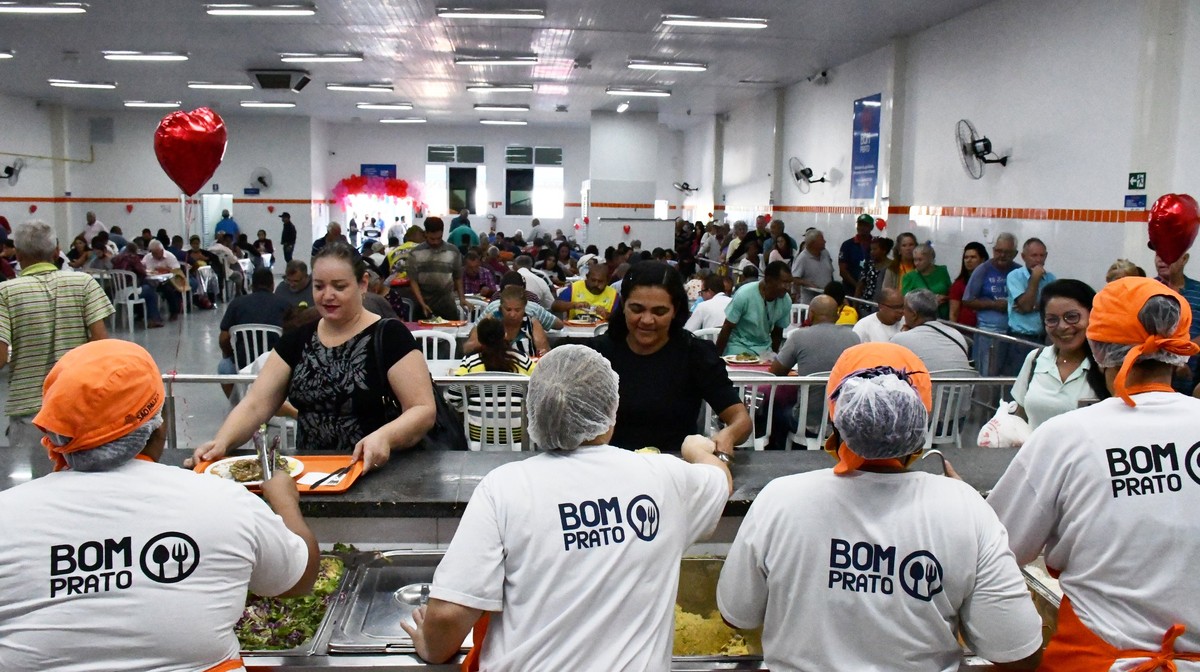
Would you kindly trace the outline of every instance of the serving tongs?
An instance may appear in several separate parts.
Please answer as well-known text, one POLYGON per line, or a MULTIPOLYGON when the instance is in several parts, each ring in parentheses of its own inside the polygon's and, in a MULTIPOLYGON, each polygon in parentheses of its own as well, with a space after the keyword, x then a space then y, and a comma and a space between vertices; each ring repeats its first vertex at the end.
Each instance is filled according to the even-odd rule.
POLYGON ((252 438, 262 473, 262 480, 264 483, 273 477, 274 470, 278 455, 280 441, 277 435, 268 445, 265 439, 266 429, 266 424, 260 426, 259 430, 255 432, 252 438))

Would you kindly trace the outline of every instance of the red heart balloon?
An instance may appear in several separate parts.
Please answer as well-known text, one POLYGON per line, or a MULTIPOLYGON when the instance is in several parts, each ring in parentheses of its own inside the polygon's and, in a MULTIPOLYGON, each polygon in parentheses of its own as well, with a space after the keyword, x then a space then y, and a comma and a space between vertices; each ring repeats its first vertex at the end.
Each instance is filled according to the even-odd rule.
POLYGON ((127 213, 132 213, 134 206, 133 204, 128 204, 127 203, 126 208, 127 213))
POLYGON ((1149 237, 1148 245, 1167 264, 1173 263, 1183 256, 1195 240, 1200 229, 1200 208, 1194 198, 1185 194, 1166 194, 1158 199, 1151 209, 1148 229, 1149 237))
POLYGON ((623 229, 625 234, 629 234, 631 230, 631 226, 627 224, 623 226, 623 229))
POLYGON ((273 213, 275 211, 275 207, 273 205, 269 205, 268 204, 267 209, 269 213, 273 213))
POLYGON ((38 206, 34 204, 29 206, 29 212, 32 214, 36 212, 38 208, 38 206))
POLYGON ((881 218, 877 218, 875 221, 875 225, 877 229, 881 231, 885 229, 887 223, 885 219, 881 218))
POLYGON ((586 215, 583 219, 583 223, 585 224, 589 224, 590 222, 590 218, 587 216, 586 215))
POLYGON ((772 219, 772 215, 769 213, 765 213, 764 218, 765 222, 769 224, 770 223, 772 219))
POLYGON ((154 145, 155 154, 163 170, 186 195, 191 196, 198 192, 214 173, 223 158, 226 146, 227 136, 224 122, 218 114, 210 109, 202 107, 190 112, 176 111, 163 118, 155 132, 154 145))

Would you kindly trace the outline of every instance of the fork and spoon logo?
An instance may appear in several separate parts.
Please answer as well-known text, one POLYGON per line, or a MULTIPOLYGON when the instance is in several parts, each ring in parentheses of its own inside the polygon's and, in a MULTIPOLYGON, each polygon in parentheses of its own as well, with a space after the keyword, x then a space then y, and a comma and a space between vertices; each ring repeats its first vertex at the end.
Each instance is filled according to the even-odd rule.
POLYGON ((158 583, 170 584, 180 582, 192 574, 198 566, 200 555, 198 545, 190 536, 180 532, 165 532, 154 537, 142 547, 140 558, 141 571, 150 579, 158 583))
POLYGON ((940 563, 932 553, 924 550, 920 550, 909 554, 901 563, 899 577, 902 589, 911 597, 924 601, 931 601, 934 596, 943 591, 943 569, 940 563))
POLYGON ((634 534, 643 541, 650 541, 655 538, 659 529, 660 513, 657 504, 649 495, 639 495, 630 502, 627 509, 626 518, 634 534))

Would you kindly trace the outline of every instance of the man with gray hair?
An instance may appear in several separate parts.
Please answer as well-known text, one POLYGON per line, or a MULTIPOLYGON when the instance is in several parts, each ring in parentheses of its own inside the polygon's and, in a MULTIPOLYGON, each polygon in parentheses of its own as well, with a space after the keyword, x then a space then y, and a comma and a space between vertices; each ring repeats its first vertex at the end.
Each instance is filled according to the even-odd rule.
POLYGON ((816 228, 807 230, 804 236, 804 245, 802 250, 796 253, 792 266, 792 276, 793 284, 798 286, 799 291, 797 295, 802 303, 809 303, 811 299, 823 292, 823 288, 834 279, 833 261, 827 249, 823 233, 816 228))
POLYGON ((515 269, 525 280, 526 289, 537 295, 537 302, 545 309, 552 310, 555 302, 555 297, 546 279, 536 273, 533 269, 533 261, 531 256, 523 254, 515 258, 513 264, 515 269))
POLYGON ((308 308, 314 305, 312 286, 307 264, 301 260, 293 259, 286 264, 284 279, 275 287, 275 294, 284 297, 294 306, 300 308, 308 308))
POLYGON ((19 225, 14 232, 16 254, 22 269, 18 277, 0 284, 0 368, 9 363, 9 347, 12 352, 12 369, 5 412, 9 417, 8 437, 10 447, 37 448, 43 433, 32 425, 32 418, 41 407, 43 381, 53 365, 69 350, 86 342, 107 338, 104 320, 115 311, 113 306, 95 279, 86 273, 62 272, 52 263, 60 251, 52 228, 44 222, 35 220, 19 225))
POLYGON ((938 296, 926 289, 919 289, 910 292, 904 296, 904 314, 905 329, 891 338, 891 342, 905 347, 912 351, 926 364, 929 372, 971 369, 968 355, 969 347, 964 336, 957 329, 941 324, 938 320, 938 296))
MULTIPOLYGON (((1019 267, 1014 261, 1016 253, 1016 238, 1012 233, 1004 232, 997 235, 991 259, 980 264, 972 273, 964 292, 963 305, 977 312, 977 326, 981 331, 1005 334, 1009 327, 1008 315, 1009 299, 1007 281, 1008 275, 1019 267)), ((1009 342, 979 334, 975 340, 975 356, 978 369, 982 376, 999 375, 1008 356, 1009 342)))
POLYGON ((528 433, 541 454, 501 466, 484 477, 475 490, 431 585, 428 605, 413 612, 414 627, 402 621, 420 657, 435 664, 456 656, 464 638, 485 611, 491 614, 480 668, 526 670, 579 669, 581 660, 595 670, 663 670, 670 669, 672 626, 681 557, 688 547, 712 533, 732 490, 732 478, 709 438, 691 435, 682 444, 681 456, 640 454, 610 446, 619 400, 618 376, 601 353, 581 345, 563 345, 548 352, 531 374, 525 403, 529 413, 528 433))

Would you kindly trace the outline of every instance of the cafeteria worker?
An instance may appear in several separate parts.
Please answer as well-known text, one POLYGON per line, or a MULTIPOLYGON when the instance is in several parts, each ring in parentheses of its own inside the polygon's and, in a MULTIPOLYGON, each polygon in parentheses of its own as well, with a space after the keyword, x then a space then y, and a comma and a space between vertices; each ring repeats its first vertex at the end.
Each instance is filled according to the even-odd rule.
POLYGON ((248 588, 263 596, 308 594, 320 567, 318 545, 299 512, 297 486, 282 469, 262 486, 266 503, 237 483, 156 463, 162 452, 166 431, 160 414, 165 396, 160 371, 147 351, 128 341, 110 339, 86 343, 66 353, 47 375, 43 388, 43 406, 32 422, 40 429, 56 471, 0 493, 0 584, 0 671, 86 672, 179 670, 221 672, 243 669, 234 628, 242 614, 248 588))
POLYGON ((963 659, 958 635, 979 655, 1008 669, 1034 669, 1042 641, 1040 622, 997 516, 973 488, 958 480, 907 470, 922 452, 931 402, 931 382, 924 363, 908 349, 892 343, 868 343, 849 348, 837 359, 829 378, 830 419, 837 430, 829 444, 839 457, 835 468, 777 478, 766 486, 752 504, 729 551, 717 588, 717 605, 728 624, 748 630, 762 625, 764 660, 773 672, 820 670, 957 672, 963 659))
POLYGON ((1200 670, 1200 572, 1195 571, 1200 546, 1200 400, 1172 391, 1172 371, 1200 349, 1188 339, 1193 317, 1187 301, 1169 287, 1149 278, 1126 277, 1107 284, 1095 297, 1086 336, 1114 397, 1052 418, 1034 430, 987 499, 1009 531, 1011 547, 1019 563, 1031 562, 1044 552, 1046 565, 1059 579, 1064 592, 1055 633, 1045 653, 1043 669, 1056 672, 1091 670, 1178 670, 1182 672, 1200 670))

